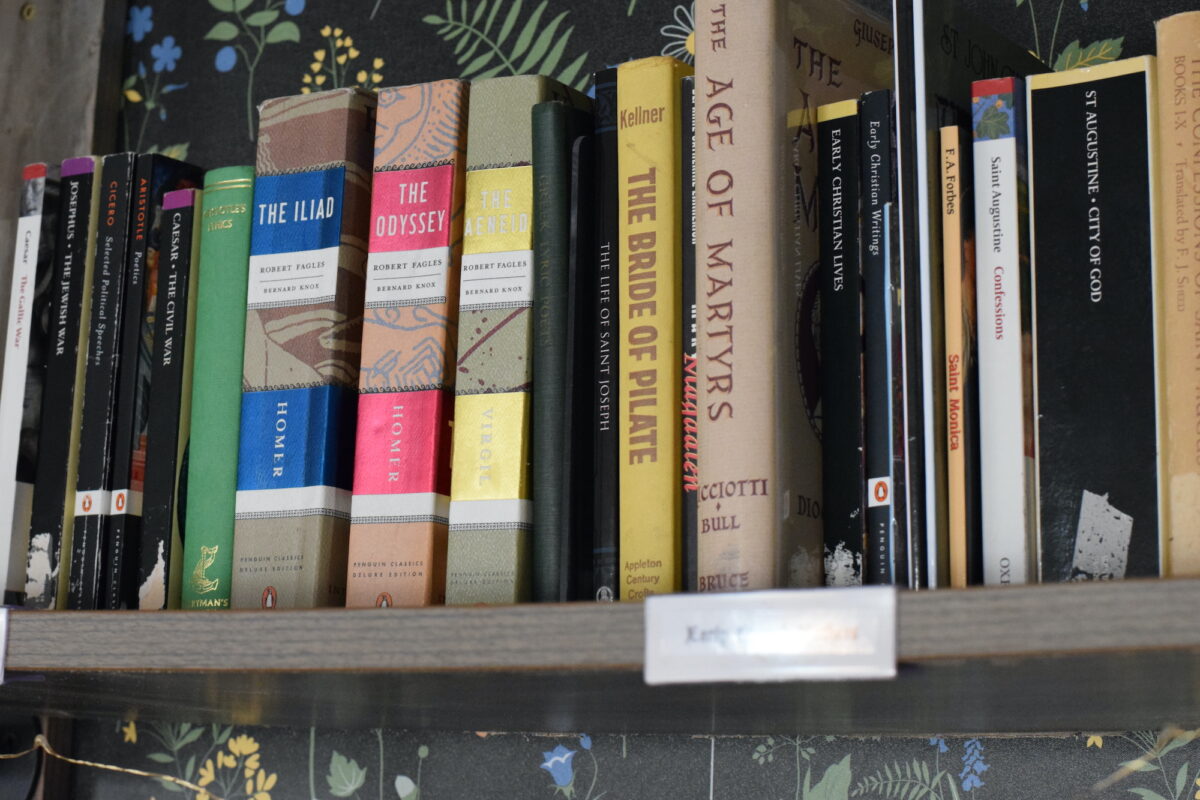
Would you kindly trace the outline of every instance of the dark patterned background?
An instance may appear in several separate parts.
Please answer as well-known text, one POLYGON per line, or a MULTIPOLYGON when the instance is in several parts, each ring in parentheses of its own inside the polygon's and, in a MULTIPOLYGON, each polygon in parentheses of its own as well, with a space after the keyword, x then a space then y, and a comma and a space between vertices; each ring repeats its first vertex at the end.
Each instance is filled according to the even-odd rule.
MULTIPOLYGON (((187 777, 231 798, 558 798, 781 798, 843 800, 852 797, 916 797, 936 799, 1135 797, 1150 800, 1200 798, 1200 745, 1188 731, 1121 783, 1094 793, 1092 788, 1154 743, 1154 733, 960 739, 811 737, 571 736, 190 726, 108 720, 78 722, 73 752, 85 758, 187 777)), ((542 71, 577 83, 598 68, 633 57, 665 52, 687 57, 693 7, 664 0, 162 0, 148 0, 129 7, 123 140, 128 148, 168 150, 208 167, 253 161, 251 107, 269 97, 342 85, 388 86, 446 77, 542 71)), ((1058 65, 1153 52, 1153 19, 1190 7, 1175 0, 964 0, 996 27, 1058 65)), ((76 768, 73 798, 194 797, 144 779, 76 768)))

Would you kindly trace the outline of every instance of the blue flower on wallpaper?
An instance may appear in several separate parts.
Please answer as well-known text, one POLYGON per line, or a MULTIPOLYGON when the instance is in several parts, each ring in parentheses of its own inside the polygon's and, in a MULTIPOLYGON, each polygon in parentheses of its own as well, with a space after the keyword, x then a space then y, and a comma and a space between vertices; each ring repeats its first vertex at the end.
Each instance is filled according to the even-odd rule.
POLYGON ((571 750, 562 745, 557 745, 553 751, 543 752, 545 761, 539 767, 549 772, 557 787, 561 788, 570 786, 573 780, 573 772, 572 761, 576 751, 571 750))
POLYGON ((929 745, 937 747, 939 753, 947 753, 949 749, 945 742, 944 738, 940 737, 933 737, 929 739, 929 745))
POLYGON ((286 0, 284 10, 290 15, 294 16, 300 14, 304 9, 306 4, 306 0, 286 0))
POLYGON ((220 72, 229 72, 237 65, 237 51, 233 46, 227 45, 219 49, 215 57, 215 68, 220 72))
POLYGON ((131 36, 135 42, 141 42, 154 27, 152 17, 153 9, 149 6, 130 6, 126 30, 127 34, 131 36))
POLYGON ((963 791, 970 791, 985 785, 979 776, 990 768, 984 760, 983 753, 984 746, 979 739, 969 739, 964 744, 964 752, 962 759, 964 766, 959 775, 963 791))
POLYGON ((586 734, 582 734, 580 738, 580 743, 581 747, 585 750, 591 750, 592 744, 592 740, 590 736, 586 734))
POLYGON ((173 71, 182 53, 181 48, 177 45, 173 36, 166 36, 161 43, 154 45, 151 49, 151 53, 155 60, 153 66, 154 72, 159 73, 163 71, 173 71))
POLYGON ((1085 12, 1088 11, 1088 0, 1080 0, 1080 6, 1085 12))

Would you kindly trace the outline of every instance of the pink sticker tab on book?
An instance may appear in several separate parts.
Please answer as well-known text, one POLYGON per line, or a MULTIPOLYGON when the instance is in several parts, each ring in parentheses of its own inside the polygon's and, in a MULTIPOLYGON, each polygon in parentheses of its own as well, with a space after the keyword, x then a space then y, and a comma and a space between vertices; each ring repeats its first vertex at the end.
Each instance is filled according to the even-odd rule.
POLYGON ((450 434, 449 419, 453 405, 452 396, 442 390, 362 394, 359 399, 353 493, 357 495, 385 495, 417 493, 449 494, 449 450, 450 434))
POLYGON ((370 253, 386 253, 448 246, 453 200, 454 165, 448 164, 442 166, 416 169, 376 172, 373 178, 371 219, 372 223, 369 246, 370 253))

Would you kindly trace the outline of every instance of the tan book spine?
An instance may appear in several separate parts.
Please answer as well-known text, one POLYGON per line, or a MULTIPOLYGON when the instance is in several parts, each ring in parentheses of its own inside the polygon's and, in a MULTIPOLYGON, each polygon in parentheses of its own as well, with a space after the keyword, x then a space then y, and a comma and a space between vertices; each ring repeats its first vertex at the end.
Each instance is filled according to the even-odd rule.
POLYGON ((946 417, 946 440, 950 583, 953 588, 967 587, 967 540, 968 534, 966 468, 963 413, 966 390, 963 370, 966 359, 963 282, 968 273, 963 270, 963 248, 961 170, 961 154, 960 130, 956 125, 940 128, 944 291, 946 417))
POLYGON ((1163 574, 1170 576, 1200 576, 1200 404, 1200 338, 1195 335, 1200 313, 1200 228, 1195 223, 1200 197, 1200 128, 1194 124, 1200 113, 1200 10, 1173 15, 1157 22, 1158 131, 1161 178, 1159 185, 1162 254, 1160 258, 1163 326, 1162 350, 1165 367, 1166 476, 1168 495, 1164 523, 1166 534, 1163 574))
POLYGON ((890 84, 892 42, 889 24, 848 3, 811 0, 773 2, 700 4, 696 10, 696 180, 699 403, 698 584, 700 591, 732 591, 821 584, 822 565, 821 480, 815 306, 819 292, 816 202, 816 106, 890 84), (789 128, 788 111, 805 110, 798 125, 789 128))

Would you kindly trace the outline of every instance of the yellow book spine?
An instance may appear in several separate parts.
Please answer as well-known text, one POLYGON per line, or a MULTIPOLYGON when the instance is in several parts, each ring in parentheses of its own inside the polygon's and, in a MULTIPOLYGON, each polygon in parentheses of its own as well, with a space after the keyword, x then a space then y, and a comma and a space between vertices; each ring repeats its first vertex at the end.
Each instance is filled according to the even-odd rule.
POLYGON ((650 595, 675 592, 681 589, 681 517, 680 468, 682 343, 679 336, 682 309, 681 286, 682 265, 680 143, 681 98, 680 81, 692 69, 670 57, 652 57, 619 65, 617 75, 619 197, 620 201, 619 258, 620 369, 619 390, 620 600, 639 601, 650 595))

